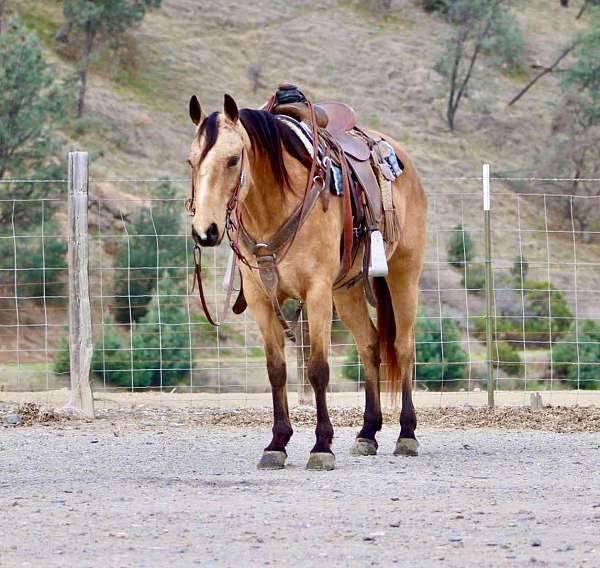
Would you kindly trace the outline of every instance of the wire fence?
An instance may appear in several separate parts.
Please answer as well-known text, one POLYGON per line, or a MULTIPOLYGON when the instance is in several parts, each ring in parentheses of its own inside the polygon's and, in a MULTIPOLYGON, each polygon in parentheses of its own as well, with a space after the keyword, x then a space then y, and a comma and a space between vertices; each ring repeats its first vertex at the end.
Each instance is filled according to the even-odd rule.
MULTIPOLYGON (((413 378, 416 391, 468 393, 484 392, 490 379, 496 391, 584 391, 600 388, 600 180, 572 180, 556 178, 492 177, 492 319, 485 315, 485 269, 481 177, 425 178, 429 199, 429 242, 421 284, 420 307, 415 333, 416 361, 413 378), (485 330, 488 320, 493 325, 492 374, 489 378, 485 330)), ((230 312, 219 330, 205 320, 192 287, 193 255, 190 221, 183 209, 189 188, 189 180, 91 180, 88 202, 89 264, 94 352, 90 369, 95 392, 172 392, 203 396, 205 402, 229 395, 239 398, 269 391, 263 347, 250 312, 237 316, 230 312)), ((69 387, 68 287, 66 216, 66 180, 10 180, 1 182, 0 286, 0 389, 6 391, 50 391, 69 387)), ((335 315, 330 346, 331 393, 356 393, 356 402, 363 387, 363 371, 350 335, 335 315)), ((230 253, 227 243, 202 255, 210 307, 214 313, 224 300, 223 281, 230 253)), ((300 328, 297 345, 286 345, 289 389, 309 398, 305 376, 306 336, 300 328)))

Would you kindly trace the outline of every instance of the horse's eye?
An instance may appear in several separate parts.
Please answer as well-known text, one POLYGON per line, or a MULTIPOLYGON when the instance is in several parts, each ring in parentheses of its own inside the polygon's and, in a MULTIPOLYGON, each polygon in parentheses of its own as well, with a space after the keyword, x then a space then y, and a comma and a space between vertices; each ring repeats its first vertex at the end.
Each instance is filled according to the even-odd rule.
POLYGON ((228 158, 227 163, 227 167, 230 168, 234 167, 239 163, 240 157, 239 155, 235 155, 228 158))
POLYGON ((192 169, 193 167, 193 163, 192 165, 191 159, 190 161, 188 158, 187 163, 192 169))

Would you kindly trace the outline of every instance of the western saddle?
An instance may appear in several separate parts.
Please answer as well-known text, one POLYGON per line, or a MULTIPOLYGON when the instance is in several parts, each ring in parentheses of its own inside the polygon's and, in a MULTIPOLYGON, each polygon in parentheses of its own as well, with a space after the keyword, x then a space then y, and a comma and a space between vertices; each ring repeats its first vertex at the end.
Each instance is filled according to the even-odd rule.
MULTIPOLYGON (((324 129, 339 145, 343 152, 343 156, 338 156, 339 160, 345 158, 354 176, 352 181, 358 185, 358 192, 353 192, 354 201, 359 201, 357 210, 361 212, 360 193, 364 193, 368 207, 375 223, 380 221, 383 213, 382 194, 375 163, 371 163, 372 152, 382 138, 370 136, 357 126, 355 111, 345 103, 337 102, 318 103, 313 106, 317 125, 320 129, 324 129)), ((281 84, 275 96, 275 103, 269 110, 276 115, 286 115, 305 123, 310 123, 310 109, 304 96, 294 85, 286 84, 281 84), (278 100, 285 101, 278 104, 278 100)), ((354 222, 360 222, 361 218, 357 218, 354 222)))

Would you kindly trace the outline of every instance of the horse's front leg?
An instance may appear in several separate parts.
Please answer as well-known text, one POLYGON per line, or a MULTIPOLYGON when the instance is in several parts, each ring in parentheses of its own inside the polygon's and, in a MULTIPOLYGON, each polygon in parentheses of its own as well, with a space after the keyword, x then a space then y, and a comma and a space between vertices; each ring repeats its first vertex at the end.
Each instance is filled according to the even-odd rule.
POLYGON ((265 449, 258 465, 258 469, 283 469, 287 457, 286 446, 293 433, 289 417, 288 403, 286 386, 287 376, 284 348, 284 340, 283 331, 274 314, 271 303, 262 298, 256 299, 250 304, 264 342, 268 375, 272 391, 274 422, 272 430, 272 439, 270 443, 265 449))
POLYGON ((332 306, 332 296, 331 287, 320 287, 309 290, 306 299, 306 303, 309 327, 310 343, 310 352, 308 368, 308 378, 314 390, 317 416, 316 435, 316 441, 307 464, 307 469, 320 470, 330 470, 334 469, 335 458, 331 448, 334 433, 327 408, 326 393, 329 380, 329 372, 328 355, 331 332, 332 306))

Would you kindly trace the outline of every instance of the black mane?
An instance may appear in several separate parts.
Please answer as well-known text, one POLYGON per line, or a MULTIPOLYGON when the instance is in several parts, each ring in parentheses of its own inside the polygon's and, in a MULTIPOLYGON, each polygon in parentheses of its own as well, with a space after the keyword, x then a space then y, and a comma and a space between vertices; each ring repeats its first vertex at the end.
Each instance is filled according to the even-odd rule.
MULTIPOLYGON (((268 157, 273 175, 278 185, 283 189, 285 185, 289 185, 289 179, 283 157, 283 147, 293 157, 306 167, 310 168, 311 158, 303 144, 289 127, 269 112, 245 108, 240 111, 240 120, 250 139, 254 153, 268 157)), ((205 134, 206 138, 200 161, 205 157, 215 144, 218 136, 218 113, 214 112, 201 123, 198 136, 205 134)))

